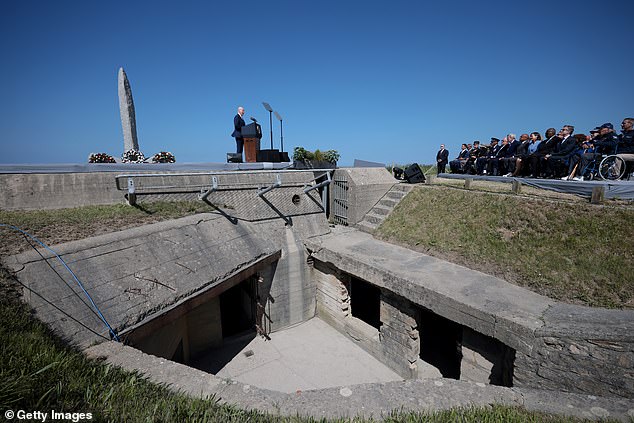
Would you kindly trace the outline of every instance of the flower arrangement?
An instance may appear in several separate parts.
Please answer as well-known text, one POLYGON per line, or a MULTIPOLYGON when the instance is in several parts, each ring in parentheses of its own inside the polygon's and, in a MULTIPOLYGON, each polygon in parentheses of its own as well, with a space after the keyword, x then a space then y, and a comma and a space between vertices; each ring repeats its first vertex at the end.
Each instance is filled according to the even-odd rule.
POLYGON ((146 159, 142 152, 132 149, 131 149, 127 151, 122 155, 122 162, 125 163, 144 163, 146 159))
POLYGON ((89 164, 90 163, 116 163, 116 160, 111 156, 106 153, 91 153, 88 159, 89 164))
POLYGON ((161 151, 161 152, 155 154, 151 159, 152 163, 175 163, 175 156, 170 152, 161 151))

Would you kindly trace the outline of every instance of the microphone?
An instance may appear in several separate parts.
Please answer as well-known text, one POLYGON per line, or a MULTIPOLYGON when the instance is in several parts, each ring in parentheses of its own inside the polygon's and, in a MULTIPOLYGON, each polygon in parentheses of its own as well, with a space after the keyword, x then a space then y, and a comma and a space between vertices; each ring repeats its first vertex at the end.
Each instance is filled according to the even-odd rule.
POLYGON ((256 123, 257 123, 257 121, 254 117, 250 117, 250 120, 256 123))

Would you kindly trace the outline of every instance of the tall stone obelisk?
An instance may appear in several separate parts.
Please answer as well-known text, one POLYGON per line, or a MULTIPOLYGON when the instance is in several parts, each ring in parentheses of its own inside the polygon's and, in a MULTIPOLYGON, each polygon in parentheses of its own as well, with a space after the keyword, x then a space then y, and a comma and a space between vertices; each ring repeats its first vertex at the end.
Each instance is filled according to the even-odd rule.
POLYGON ((120 110, 121 120, 124 138, 124 152, 131 150, 139 151, 136 127, 135 110, 130 85, 126 74, 123 68, 121 67, 118 73, 118 91, 120 110))

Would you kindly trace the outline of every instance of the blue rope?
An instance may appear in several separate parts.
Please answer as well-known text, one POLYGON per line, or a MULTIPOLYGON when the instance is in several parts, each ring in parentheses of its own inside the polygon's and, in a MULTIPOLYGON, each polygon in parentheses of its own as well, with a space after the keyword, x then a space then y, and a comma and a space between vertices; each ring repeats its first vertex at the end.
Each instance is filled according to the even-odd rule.
POLYGON ((29 237, 56 256, 59 260, 72 276, 86 296, 96 311, 98 315, 108 329, 113 339, 120 342, 119 337, 107 321, 91 297, 86 290, 81 282, 70 268, 66 263, 57 253, 42 242, 34 236, 19 228, 12 225, 6 224, 0 224, 0 227, 7 227, 15 230, 29 237))

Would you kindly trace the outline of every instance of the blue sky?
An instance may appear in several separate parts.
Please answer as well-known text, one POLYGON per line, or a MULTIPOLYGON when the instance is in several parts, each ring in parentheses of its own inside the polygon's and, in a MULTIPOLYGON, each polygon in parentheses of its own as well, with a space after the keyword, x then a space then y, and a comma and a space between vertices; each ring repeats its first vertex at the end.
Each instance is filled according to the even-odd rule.
MULTIPOLYGON (((162 150, 172 151, 178 162, 222 162, 236 144, 230 136, 236 108, 241 105, 263 125, 265 147, 270 143, 268 114, 261 103, 267 102, 284 117, 284 147, 288 151, 299 145, 308 149, 337 149, 341 155, 340 165, 351 165, 355 158, 386 163, 433 163, 439 144, 444 142, 454 156, 461 143, 544 129, 570 123, 583 133, 606 121, 618 125, 622 118, 634 115, 632 93, 634 2, 616 1, 447 2, 363 1, 133 1, 1 0, 0 5, 0 147, 0 163, 85 163, 90 152, 105 152, 118 157, 124 152, 117 93, 117 71, 123 66, 129 78, 135 103, 139 144, 146 157, 162 150)), ((279 122, 273 118, 274 147, 279 148, 279 122)))

